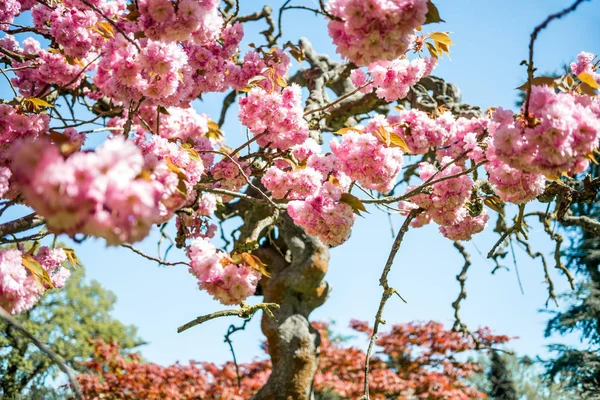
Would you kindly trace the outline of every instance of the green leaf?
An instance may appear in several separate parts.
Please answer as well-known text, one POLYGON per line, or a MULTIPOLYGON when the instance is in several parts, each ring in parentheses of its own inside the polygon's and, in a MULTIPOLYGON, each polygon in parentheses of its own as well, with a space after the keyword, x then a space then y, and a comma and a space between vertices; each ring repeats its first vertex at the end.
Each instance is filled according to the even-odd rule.
POLYGON ((361 211, 368 213, 368 212, 363 203, 355 196, 349 193, 344 193, 341 195, 340 202, 343 203, 348 204, 353 210, 354 213, 360 216, 361 216, 360 210, 361 211))
POLYGON ((163 106, 158 106, 158 112, 165 115, 170 115, 170 112, 163 106))
POLYGON ((430 0, 427 4, 428 8, 428 11, 426 15, 426 20, 423 25, 433 23, 446 22, 439 16, 439 11, 435 5, 430 0))

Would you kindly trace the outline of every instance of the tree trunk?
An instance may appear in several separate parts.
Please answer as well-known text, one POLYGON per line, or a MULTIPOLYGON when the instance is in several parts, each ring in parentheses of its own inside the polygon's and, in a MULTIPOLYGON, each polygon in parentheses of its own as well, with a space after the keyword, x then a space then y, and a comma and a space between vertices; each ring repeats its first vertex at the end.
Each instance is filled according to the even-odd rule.
POLYGON ((255 396, 254 400, 307 400, 312 398, 312 382, 318 366, 318 347, 320 343, 319 334, 311 325, 308 319, 311 312, 325 302, 328 294, 328 285, 323 279, 327 270, 329 258, 329 250, 319 240, 308 235, 299 227, 295 226, 286 214, 279 229, 279 239, 259 250, 260 257, 268 262, 271 278, 262 278, 261 287, 265 302, 277 303, 281 306, 274 314, 275 320, 264 314, 262 320, 262 329, 268 341, 268 349, 272 363, 272 372, 266 384, 255 396))

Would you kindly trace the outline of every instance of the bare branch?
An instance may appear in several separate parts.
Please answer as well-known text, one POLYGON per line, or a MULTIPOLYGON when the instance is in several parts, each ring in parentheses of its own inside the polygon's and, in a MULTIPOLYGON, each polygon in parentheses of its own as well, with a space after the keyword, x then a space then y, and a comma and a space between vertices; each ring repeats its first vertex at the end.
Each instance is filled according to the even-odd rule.
POLYGON ((556 19, 559 19, 576 10, 577 7, 585 1, 590 1, 588 0, 576 0, 571 6, 559 12, 550 15, 540 25, 536 26, 531 35, 529 46, 529 58, 527 72, 528 73, 527 90, 525 102, 525 106, 524 117, 527 122, 529 119, 529 107, 532 85, 533 74, 535 69, 533 63, 534 45, 539 33, 549 25, 549 23, 556 19))
POLYGON ((249 306, 244 305, 240 308, 218 311, 207 315, 201 316, 181 326, 176 331, 180 333, 195 326, 216 318, 231 316, 236 316, 247 319, 253 316, 258 310, 262 310, 273 318, 272 309, 278 309, 279 305, 275 303, 260 303, 260 304, 249 306))
POLYGON ((462 330, 466 328, 466 326, 462 321, 459 313, 461 301, 467 298, 466 283, 467 276, 467 272, 469 268, 472 264, 469 254, 462 243, 455 241, 453 244, 455 248, 459 251, 464 258, 465 262, 460 272, 456 277, 456 278, 460 285, 460 291, 458 296, 456 300, 451 304, 454 309, 454 313, 455 321, 453 326, 453 330, 462 330))
POLYGON ((149 255, 138 249, 134 247, 130 244, 125 243, 120 245, 122 247, 129 249, 135 253, 149 260, 157 262, 160 265, 170 266, 183 265, 190 266, 190 264, 186 262, 182 261, 176 262, 169 262, 149 255))
POLYGON ((385 323, 382 316, 385 305, 392 295, 396 294, 404 301, 400 295, 395 289, 390 287, 388 281, 388 275, 391 269, 395 257, 399 249, 405 234, 408 231, 411 221, 420 214, 424 209, 413 209, 406 218, 396 237, 391 249, 380 279, 380 285, 384 289, 374 322, 373 330, 371 334, 365 359, 364 372, 364 396, 361 398, 366 400, 370 399, 369 394, 369 367, 370 359, 377 336, 378 330, 380 325, 385 323))
POLYGON ((44 224, 44 219, 36 214, 35 212, 24 217, 5 223, 0 225, 0 237, 26 231, 44 224))

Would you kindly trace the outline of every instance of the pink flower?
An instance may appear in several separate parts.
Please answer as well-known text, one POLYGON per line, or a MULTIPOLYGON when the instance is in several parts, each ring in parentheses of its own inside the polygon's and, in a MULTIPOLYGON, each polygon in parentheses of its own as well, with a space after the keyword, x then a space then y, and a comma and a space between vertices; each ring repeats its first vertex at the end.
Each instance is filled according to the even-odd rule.
POLYGON ((329 12, 340 20, 330 20, 328 25, 329 33, 337 47, 337 52, 358 65, 366 65, 377 60, 391 60, 397 58, 406 52, 414 37, 415 29, 424 23, 427 10, 427 0, 330 0, 328 4, 329 12))
POLYGON ((347 204, 339 202, 341 195, 340 188, 330 182, 325 182, 321 189, 315 194, 308 197, 304 200, 292 201, 288 203, 287 212, 296 224, 302 226, 308 234, 316 236, 326 245, 335 246, 339 245, 348 240, 355 217, 352 208, 347 204))
POLYGON ((309 132, 307 123, 303 118, 303 111, 301 105, 301 90, 298 85, 292 84, 284 89, 281 93, 275 92, 269 93, 260 88, 254 88, 248 92, 248 96, 239 100, 240 107, 239 120, 245 125, 256 135, 263 134, 257 140, 258 144, 263 147, 277 148, 284 151, 295 145, 302 144, 307 140, 309 132))
POLYGON ((223 304, 227 305, 238 304, 254 293, 260 277, 260 273, 244 263, 234 263, 231 257, 227 254, 218 250, 206 238, 199 238, 192 241, 186 250, 187 254, 191 261, 190 271, 199 281, 199 287, 206 291, 223 304))
POLYGON ((343 135, 341 143, 336 140, 330 142, 331 151, 339 161, 342 171, 352 179, 358 181, 364 188, 371 189, 384 193, 392 189, 403 164, 402 151, 396 147, 387 147, 375 134, 379 128, 386 129, 387 123, 383 116, 378 116, 367 124, 364 135, 356 131, 351 131, 343 135))

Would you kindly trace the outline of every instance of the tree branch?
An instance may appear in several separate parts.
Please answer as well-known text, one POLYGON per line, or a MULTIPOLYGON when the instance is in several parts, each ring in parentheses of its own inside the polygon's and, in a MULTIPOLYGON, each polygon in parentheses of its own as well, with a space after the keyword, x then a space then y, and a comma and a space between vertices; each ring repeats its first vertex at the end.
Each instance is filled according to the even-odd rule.
POLYGON ((75 393, 76 397, 79 399, 84 400, 84 397, 81 388, 78 383, 74 371, 68 366, 63 358, 52 350, 39 340, 31 333, 26 329, 11 315, 4 308, 0 306, 0 318, 8 324, 12 326, 20 332, 30 340, 55 363, 56 363, 61 370, 66 374, 69 380, 71 387, 75 393))

